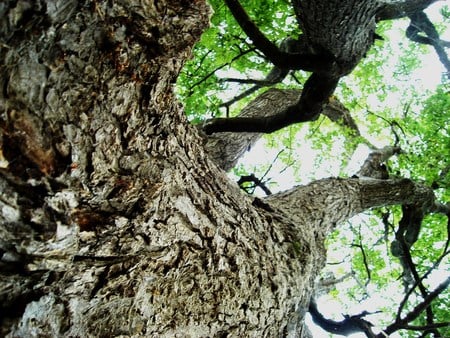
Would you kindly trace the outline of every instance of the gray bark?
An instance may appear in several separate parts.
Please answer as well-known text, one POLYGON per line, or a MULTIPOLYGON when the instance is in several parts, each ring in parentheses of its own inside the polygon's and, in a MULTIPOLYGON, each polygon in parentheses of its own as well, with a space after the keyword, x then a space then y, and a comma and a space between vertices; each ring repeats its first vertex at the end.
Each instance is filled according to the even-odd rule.
POLYGON ((260 203, 243 194, 205 154, 200 136, 187 122, 180 104, 175 101, 172 86, 184 62, 191 54, 191 49, 208 23, 208 9, 203 1, 116 1, 112 2, 32 1, 4 1, 0 5, 1 68, 0 125, 3 158, 0 173, 0 273, 1 335, 12 337, 47 336, 162 336, 214 337, 226 335, 242 337, 307 336, 302 321, 312 293, 315 279, 325 260, 324 237, 337 223, 366 208, 417 197, 415 184, 393 181, 388 185, 373 181, 328 179, 275 196, 260 203))
POLYGON ((293 5, 299 24, 308 43, 312 48, 316 49, 318 54, 323 52, 330 53, 337 60, 333 70, 334 76, 341 77, 348 74, 359 62, 365 55, 373 43, 374 39, 375 23, 375 14, 379 5, 377 1, 370 0, 366 1, 351 0, 347 1, 331 0, 307 1, 293 0, 293 5))
POLYGON ((377 21, 395 19, 405 17, 417 11, 423 10, 437 0, 389 1, 369 0, 365 1, 351 0, 347 1, 331 0, 308 1, 294 0, 293 5, 300 26, 310 46, 317 49, 317 54, 325 51, 332 54, 336 58, 337 68, 334 72, 341 76, 345 75, 353 69, 366 54, 373 43, 375 30, 377 21))

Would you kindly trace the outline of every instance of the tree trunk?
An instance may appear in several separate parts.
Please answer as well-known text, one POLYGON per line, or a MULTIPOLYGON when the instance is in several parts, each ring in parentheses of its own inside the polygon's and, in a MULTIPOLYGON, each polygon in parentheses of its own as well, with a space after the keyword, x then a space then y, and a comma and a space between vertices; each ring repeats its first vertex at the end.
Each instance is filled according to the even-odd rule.
POLYGON ((303 320, 313 289, 315 279, 325 261, 324 238, 336 224, 371 206, 423 198, 416 186, 409 181, 349 180, 329 179, 273 196, 263 201, 245 196, 206 155, 198 132, 186 122, 181 105, 174 99, 173 84, 194 43, 208 23, 208 8, 203 1, 117 1, 111 2, 51 0, 46 2, 19 0, 0 3, 1 65, 0 124, 2 157, 0 174, 0 264, 1 336, 47 336, 190 336, 195 337, 232 336, 270 337, 277 336, 307 336, 303 320))

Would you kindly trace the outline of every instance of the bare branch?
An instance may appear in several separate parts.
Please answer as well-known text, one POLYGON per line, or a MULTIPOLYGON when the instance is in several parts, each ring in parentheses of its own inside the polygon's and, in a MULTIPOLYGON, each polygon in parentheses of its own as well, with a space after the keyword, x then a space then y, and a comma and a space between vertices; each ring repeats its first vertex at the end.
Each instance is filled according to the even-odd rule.
POLYGON ((233 57, 231 61, 221 65, 216 68, 203 77, 203 78, 196 82, 192 84, 189 88, 190 93, 189 95, 193 94, 192 89, 204 82, 212 76, 218 71, 223 68, 229 65, 243 56, 249 53, 254 51, 254 48, 252 48, 242 52, 234 57, 233 57))
POLYGON ((385 163, 390 157, 401 152, 401 149, 398 147, 387 146, 381 149, 377 149, 371 152, 361 167, 357 174, 358 177, 369 177, 379 179, 385 179, 389 178, 389 174, 385 163))
POLYGON ((279 82, 275 82, 266 80, 248 79, 230 78, 224 78, 220 80, 224 82, 231 82, 245 84, 254 84, 262 87, 263 86, 269 86, 277 83, 279 82))
POLYGON ((363 245, 361 241, 359 244, 353 244, 350 246, 359 248, 363 257, 363 262, 367 275, 367 279, 365 285, 365 287, 367 287, 371 280, 371 273, 368 262, 366 253, 363 245))
MULTIPOLYGON (((241 83, 254 84, 254 86, 248 89, 242 93, 238 95, 232 99, 220 105, 219 107, 226 107, 227 111, 227 118, 228 116, 228 110, 231 105, 241 99, 246 97, 262 87, 274 85, 283 81, 288 74, 289 70, 284 69, 274 66, 273 67, 263 80, 247 79, 226 78, 221 81, 224 81, 241 83)), ((280 44, 280 52, 294 53, 304 48, 306 43, 303 38, 295 39, 290 37, 286 37, 280 44)))
POLYGON ((427 331, 439 328, 449 327, 450 326, 450 322, 443 322, 441 323, 436 323, 428 325, 422 326, 405 325, 402 329, 408 330, 419 331, 427 331))
POLYGON ((256 85, 246 90, 240 94, 236 96, 230 100, 219 105, 219 108, 224 107, 226 108, 226 117, 229 118, 229 107, 233 104, 246 97, 252 94, 256 91, 262 87, 260 86, 256 85))
POLYGON ((398 309, 396 318, 399 319, 401 318, 401 313, 407 301, 412 293, 418 285, 418 284, 423 282, 439 265, 444 258, 450 253, 449 251, 447 251, 448 246, 448 242, 447 240, 447 245, 445 246, 443 251, 441 255, 434 263, 419 280, 416 280, 414 284, 408 291, 405 295, 400 304, 398 309))
POLYGON ((244 190, 248 193, 252 193, 253 192, 249 192, 247 188, 243 187, 243 184, 247 182, 253 182, 254 184, 254 188, 258 187, 262 189, 267 196, 272 194, 265 184, 261 179, 259 179, 252 173, 253 174, 242 176, 241 176, 237 183, 244 190))
POLYGON ((360 332, 365 333, 367 337, 374 338, 375 336, 371 328, 374 325, 362 318, 369 314, 369 313, 365 311, 360 314, 351 316, 345 315, 344 317, 345 319, 341 321, 336 321, 325 318, 318 310, 316 302, 312 299, 309 306, 309 313, 310 313, 314 323, 318 325, 326 331, 334 334, 347 336, 353 333, 360 332))
POLYGON ((384 338, 386 334, 389 335, 401 329, 405 329, 409 326, 407 324, 411 322, 419 316, 425 309, 429 307, 432 301, 439 296, 439 294, 443 292, 450 284, 450 277, 449 277, 443 282, 434 290, 420 303, 402 319, 398 318, 394 323, 390 325, 384 330, 379 334, 374 337, 379 338, 384 338))
POLYGON ((408 16, 411 21, 408 27, 406 32, 406 36, 411 40, 423 44, 427 44, 433 46, 441 62, 447 70, 447 75, 450 79, 450 61, 448 57, 444 48, 448 44, 444 41, 440 40, 439 34, 435 28, 433 23, 429 20, 426 14, 422 11, 418 11, 408 16), (424 33, 426 35, 420 35, 420 33, 424 33))

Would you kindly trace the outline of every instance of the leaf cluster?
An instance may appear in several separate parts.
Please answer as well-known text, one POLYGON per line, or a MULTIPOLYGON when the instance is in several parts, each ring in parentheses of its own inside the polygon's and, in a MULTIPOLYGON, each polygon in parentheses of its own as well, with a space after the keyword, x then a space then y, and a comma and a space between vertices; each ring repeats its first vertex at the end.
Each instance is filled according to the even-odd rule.
MULTIPOLYGON (((201 121, 209 116, 217 117, 225 114, 223 109, 219 109, 220 104, 248 88, 249 84, 240 86, 221 81, 221 79, 232 73, 235 77, 246 79, 252 78, 261 80, 269 71, 271 67, 262 54, 255 50, 251 42, 242 31, 222 1, 216 0, 211 0, 210 3, 213 9, 210 28, 204 32, 200 42, 196 44, 193 53, 195 57, 186 64, 177 81, 177 92, 184 104, 186 113, 191 120, 201 121)), ((299 35, 289 2, 284 0, 274 1, 265 0, 259 1, 253 0, 246 2, 245 6, 260 28, 273 41, 280 41, 289 35, 299 35)), ((237 112, 252 97, 250 97, 235 107, 237 112)))

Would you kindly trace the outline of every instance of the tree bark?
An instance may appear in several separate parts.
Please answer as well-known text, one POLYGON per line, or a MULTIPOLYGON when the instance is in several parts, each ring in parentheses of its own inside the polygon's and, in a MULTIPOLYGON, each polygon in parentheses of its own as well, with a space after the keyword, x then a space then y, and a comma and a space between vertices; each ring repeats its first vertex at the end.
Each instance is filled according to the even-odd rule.
POLYGON ((300 97, 293 105, 288 106, 277 114, 262 118, 237 117, 230 119, 218 118, 207 121, 203 128, 206 134, 221 132, 251 132, 270 133, 295 123, 300 123, 317 120, 323 108, 334 92, 341 77, 349 74, 366 54, 375 40, 376 15, 382 4, 377 1, 368 0, 364 1, 309 1, 293 0, 292 4, 300 28, 302 32, 297 41, 296 46, 293 51, 286 51, 278 47, 263 34, 248 15, 238 0, 225 0, 226 5, 237 22, 256 48, 277 68, 285 72, 289 70, 300 69, 313 72, 306 81, 300 97))
POLYGON ((337 77, 341 77, 351 72, 354 68, 365 55, 374 42, 375 22, 375 14, 379 5, 377 1, 369 0, 365 1, 351 0, 347 1, 331 0, 308 1, 294 0, 292 3, 300 26, 306 38, 309 45, 315 50, 317 54, 326 53, 332 54, 336 61, 335 66, 332 72, 327 74, 337 77))
POLYGON ((410 181, 388 182, 332 179, 319 181, 260 201, 244 195, 206 155, 196 129, 189 125, 173 93, 173 84, 185 60, 191 56, 191 49, 208 23, 208 8, 204 1, 116 1, 112 2, 34 1, 4 1, 0 6, 1 67, 0 126, 3 158, 0 173, 0 271, 1 335, 14 337, 37 336, 188 336, 197 337, 234 336, 267 337, 280 336, 307 337, 303 321, 314 286, 315 279, 325 260, 324 238, 336 224, 367 208, 417 197, 418 188, 410 181))

